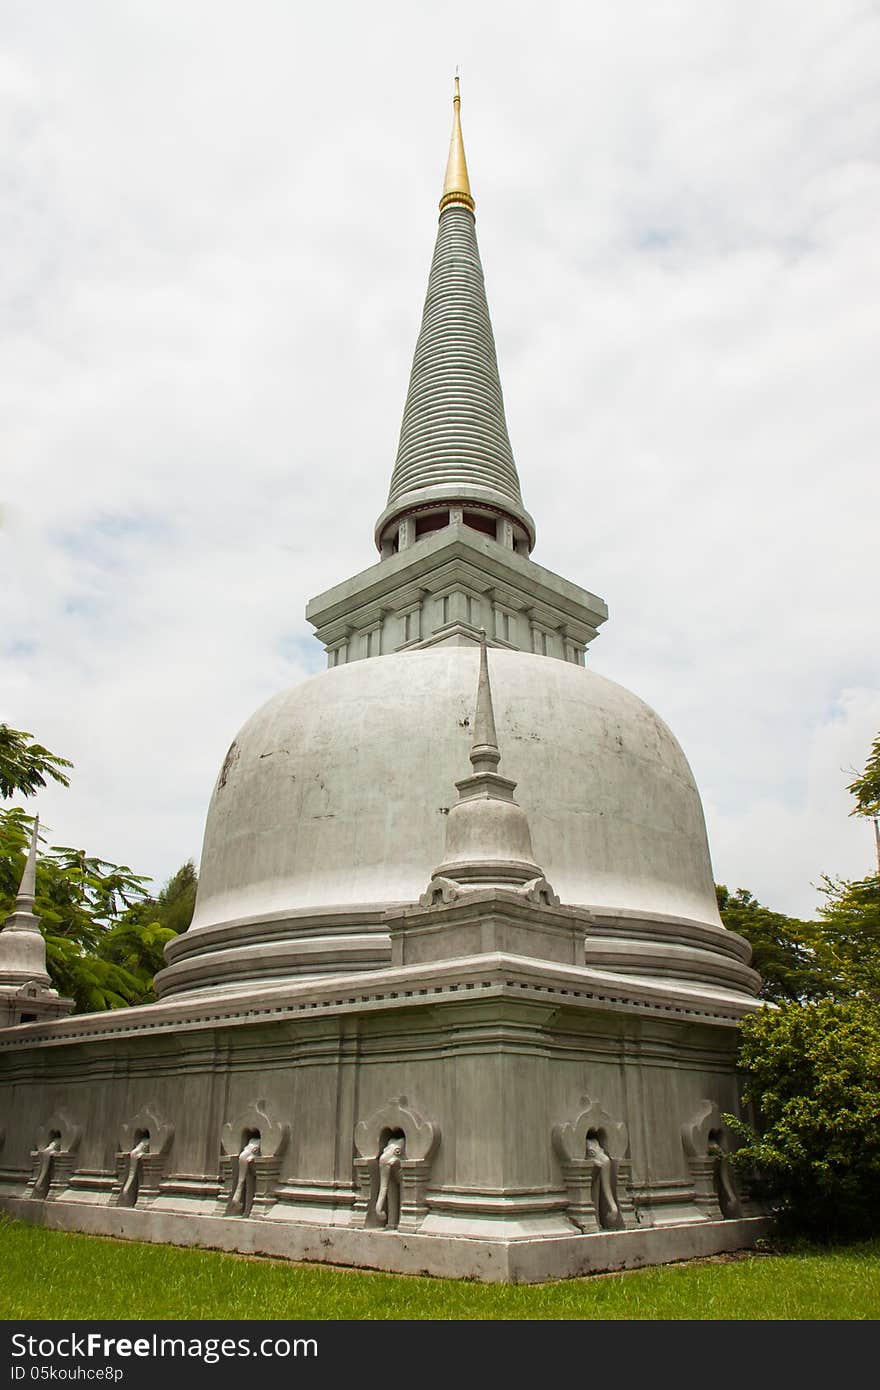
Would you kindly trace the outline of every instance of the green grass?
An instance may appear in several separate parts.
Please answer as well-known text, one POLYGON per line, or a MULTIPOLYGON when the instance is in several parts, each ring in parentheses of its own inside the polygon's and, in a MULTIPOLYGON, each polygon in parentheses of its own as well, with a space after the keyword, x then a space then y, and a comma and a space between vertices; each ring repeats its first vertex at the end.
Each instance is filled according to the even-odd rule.
POLYGON ((880 1240, 853 1246, 700 1261, 627 1273, 561 1281, 535 1286, 490 1286, 467 1282, 358 1272, 64 1233, 30 1226, 0 1217, 0 1317, 7 1319, 461 1319, 875 1319, 880 1317, 880 1240))

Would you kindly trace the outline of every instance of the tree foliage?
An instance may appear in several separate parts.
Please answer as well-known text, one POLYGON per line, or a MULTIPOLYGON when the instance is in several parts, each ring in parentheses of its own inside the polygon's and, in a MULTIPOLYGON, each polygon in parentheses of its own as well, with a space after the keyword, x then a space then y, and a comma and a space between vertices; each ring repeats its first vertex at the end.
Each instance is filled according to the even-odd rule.
MULTIPOLYGON (((150 880, 129 868, 73 848, 60 846, 43 850, 37 858, 35 908, 46 943, 47 966, 53 986, 63 995, 74 999, 76 1013, 139 1004, 154 998, 152 979, 164 963, 164 946, 179 931, 186 929, 192 916, 197 882, 193 861, 187 861, 154 900, 146 890, 150 880)), ((31 741, 32 735, 0 725, 0 780, 4 797, 18 792, 26 797, 46 782, 44 774, 67 786, 69 780, 60 769, 72 764, 31 741)), ((0 922, 13 908, 33 830, 33 818, 19 807, 0 811, 0 922)))
MULTIPOLYGON (((724 921, 754 942, 756 968, 769 972, 764 997, 779 1004, 744 1020, 738 1062, 746 1081, 746 1098, 756 1106, 757 1129, 729 1115, 730 1126, 744 1142, 734 1158, 738 1164, 757 1169, 769 1185, 784 1225, 828 1240, 880 1231, 880 874, 853 881, 822 878, 825 901, 816 923, 798 923, 762 908, 746 892, 731 896, 719 889, 719 901, 724 921)), ((849 786, 859 815, 876 815, 880 809, 880 741, 877 737, 863 777, 849 786)))
POLYGON ((819 921, 801 921, 764 907, 748 890, 739 889, 733 894, 723 885, 715 885, 723 925, 745 937, 752 944, 752 965, 763 976, 760 997, 773 1003, 807 1002, 825 998, 843 999, 864 995, 880 1000, 880 875, 856 881, 834 880, 824 875, 820 885, 826 901, 819 909, 819 921))
POLYGON ((19 792, 26 796, 45 786, 47 776, 64 786, 69 786, 69 780, 62 769, 73 767, 69 761, 52 753, 41 745, 34 742, 32 734, 14 729, 4 723, 0 723, 0 797, 8 798, 19 792))
POLYGON ((873 875, 861 880, 834 880, 824 875, 822 889, 826 902, 819 910, 821 920, 820 938, 827 971, 833 980, 833 992, 839 997, 855 996, 868 998, 880 1003, 880 875, 873 875))
POLYGON ((863 773, 849 785, 848 790, 854 797, 856 803, 850 814, 867 817, 880 818, 880 733, 875 738, 863 773))
POLYGON ((193 915, 198 881, 193 860, 187 860, 166 883, 156 898, 146 897, 130 907, 106 935, 102 949, 105 957, 133 971, 141 978, 150 981, 149 990, 144 992, 139 1003, 153 998, 152 977, 165 966, 164 947, 170 939, 188 929, 193 915))
POLYGON ((738 1167, 756 1167, 769 1184, 784 1228, 794 1229, 822 1239, 833 1240, 880 1231, 880 1006, 870 1000, 858 998, 841 1001, 829 999, 765 1010, 742 1022, 739 1062, 746 1076, 746 1099, 754 1103, 760 1116, 760 1133, 732 1115, 725 1118, 744 1143, 733 1158, 738 1167))
MULTIPOLYGON (((142 1003, 154 998, 151 978, 164 963, 163 947, 177 932, 162 921, 162 909, 145 893, 148 880, 130 869, 74 849, 59 846, 40 853, 37 860, 35 908, 46 943, 47 966, 54 989, 75 1000, 75 1012, 102 1010, 142 1003)), ((25 812, 15 809, 0 814, 0 919, 12 911, 34 822, 25 812)))
POLYGON ((824 954, 818 925, 790 917, 765 907, 747 889, 738 889, 733 894, 725 885, 715 885, 720 914, 725 927, 745 937, 752 947, 752 964, 762 977, 761 998, 776 1003, 818 999, 833 993, 833 985, 824 954))
POLYGON ((189 928, 193 915, 198 884, 198 879, 194 863, 191 859, 186 861, 167 882, 161 891, 156 902, 157 916, 162 925, 176 934, 180 934, 189 928))

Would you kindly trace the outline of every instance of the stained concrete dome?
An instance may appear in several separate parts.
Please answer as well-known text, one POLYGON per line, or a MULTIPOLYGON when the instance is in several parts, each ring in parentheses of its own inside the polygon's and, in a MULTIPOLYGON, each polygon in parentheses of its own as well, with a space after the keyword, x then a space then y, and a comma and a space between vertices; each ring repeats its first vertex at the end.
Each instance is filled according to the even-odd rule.
MULTIPOLYGON (((388 961, 381 912, 390 905, 417 901, 444 855, 446 816, 457 795, 455 783, 467 774, 479 657, 476 646, 430 648, 367 659, 325 671, 274 697, 247 722, 229 748, 209 806, 194 922, 168 953, 172 966, 158 977, 162 992, 258 978, 375 966, 388 961)), ((728 953, 736 938, 719 923, 701 801, 686 759, 669 729, 647 705, 622 686, 571 663, 517 651, 491 649, 489 661, 503 774, 517 780, 516 798, 528 814, 535 857, 564 904, 589 906, 604 921, 641 922, 670 944, 657 973, 669 973, 676 952, 707 941, 728 953)))

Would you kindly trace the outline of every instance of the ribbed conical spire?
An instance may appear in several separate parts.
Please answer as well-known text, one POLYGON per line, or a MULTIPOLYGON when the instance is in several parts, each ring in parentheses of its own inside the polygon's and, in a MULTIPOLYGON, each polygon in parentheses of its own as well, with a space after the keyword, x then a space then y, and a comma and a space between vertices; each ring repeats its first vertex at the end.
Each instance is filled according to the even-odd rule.
POLYGON ((534 542, 534 523, 523 506, 518 476, 508 434, 494 341, 476 235, 471 195, 460 125, 458 83, 456 78, 453 130, 438 231, 421 326, 417 342, 387 506, 380 520, 376 535, 396 517, 433 501, 482 503, 518 521, 534 542))

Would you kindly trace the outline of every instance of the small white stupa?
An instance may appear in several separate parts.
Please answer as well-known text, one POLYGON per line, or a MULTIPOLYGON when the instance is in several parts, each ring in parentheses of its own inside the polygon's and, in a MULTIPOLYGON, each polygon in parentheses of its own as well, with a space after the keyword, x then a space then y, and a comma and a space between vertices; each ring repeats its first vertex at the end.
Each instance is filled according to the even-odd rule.
POLYGON ((61 997, 51 985, 46 965, 46 946, 40 927, 40 918, 34 914, 39 817, 35 817, 30 845, 13 913, 8 916, 0 933, 0 1026, 57 1018, 68 1014, 73 1007, 73 1000, 61 997))

